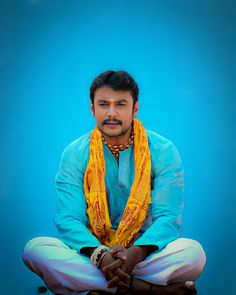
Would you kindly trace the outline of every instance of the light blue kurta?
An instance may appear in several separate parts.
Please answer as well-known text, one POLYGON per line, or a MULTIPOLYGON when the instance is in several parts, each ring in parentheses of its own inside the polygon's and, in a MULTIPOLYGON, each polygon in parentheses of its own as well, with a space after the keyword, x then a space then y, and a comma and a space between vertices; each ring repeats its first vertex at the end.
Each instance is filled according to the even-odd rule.
MULTIPOLYGON (((153 188, 151 192, 152 204, 150 205, 146 220, 134 244, 137 245, 156 245, 161 249, 167 245, 170 241, 177 239, 180 235, 183 207, 183 171, 181 159, 175 146, 172 142, 152 131, 146 130, 152 159, 152 176, 153 188)), ((74 141, 64 150, 56 177, 57 205, 56 215, 54 220, 59 232, 59 238, 64 241, 67 245, 79 252, 82 247, 95 247, 101 245, 96 237, 91 234, 87 227, 89 222, 86 212, 86 202, 83 187, 83 179, 89 158, 89 146, 90 132, 74 141)), ((117 228, 125 207, 134 178, 134 159, 133 146, 119 153, 119 164, 116 160, 106 145, 103 143, 106 165, 106 187, 110 218, 113 228, 117 228)))

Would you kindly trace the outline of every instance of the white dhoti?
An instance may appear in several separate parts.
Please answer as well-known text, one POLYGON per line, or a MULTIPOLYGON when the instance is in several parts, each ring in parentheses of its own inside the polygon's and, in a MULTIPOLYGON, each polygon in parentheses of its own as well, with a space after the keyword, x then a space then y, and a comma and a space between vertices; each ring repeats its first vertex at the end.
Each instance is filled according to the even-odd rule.
MULTIPOLYGON (((46 285, 52 292, 67 295, 76 295, 82 292, 90 290, 100 290, 116 293, 116 288, 108 289, 106 280, 101 271, 91 263, 89 258, 72 249, 60 240, 56 238, 48 237, 38 237, 31 240, 26 244, 23 255, 23 261, 29 268, 43 279, 46 285)), ((144 260, 136 265, 132 273, 132 276, 153 284, 166 285, 171 282, 181 282, 191 280, 196 280, 202 271, 206 261, 206 257, 202 246, 195 240, 184 238, 180 238, 170 243, 166 247, 159 251, 155 251, 144 260)))

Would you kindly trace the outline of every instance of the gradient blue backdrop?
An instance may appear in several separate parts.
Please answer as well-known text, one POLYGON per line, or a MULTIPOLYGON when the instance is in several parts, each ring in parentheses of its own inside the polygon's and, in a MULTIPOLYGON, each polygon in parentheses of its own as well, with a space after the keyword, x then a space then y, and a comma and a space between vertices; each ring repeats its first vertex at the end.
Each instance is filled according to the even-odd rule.
POLYGON ((0 216, 1 232, 0 293, 4 295, 34 295, 41 280, 24 266, 21 260, 22 249, 28 240, 38 235, 56 235, 53 219, 55 208, 54 180, 62 150, 73 140, 94 126, 94 122, 89 110, 89 89, 92 79, 101 72, 108 69, 125 69, 133 75, 140 87, 140 108, 139 117, 148 128, 152 129, 170 139, 177 145, 184 163, 186 184, 183 235, 199 240, 207 253, 207 264, 203 273, 198 281, 199 295, 220 294, 231 295, 236 294, 234 283, 235 278, 236 214, 236 187, 235 166, 236 162, 235 117, 236 113, 235 88, 236 11, 234 1, 225 0, 199 1, 140 1, 10 0, 0 0, 0 59, 1 137, 0 154, 1 168, 0 187, 1 199, 0 216))

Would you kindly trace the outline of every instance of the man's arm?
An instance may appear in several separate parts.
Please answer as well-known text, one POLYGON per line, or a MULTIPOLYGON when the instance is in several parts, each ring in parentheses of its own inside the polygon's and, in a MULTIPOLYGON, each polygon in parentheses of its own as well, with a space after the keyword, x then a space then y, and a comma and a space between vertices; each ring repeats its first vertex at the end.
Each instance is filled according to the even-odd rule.
POLYGON ((179 154, 174 144, 168 141, 164 146, 159 155, 156 157, 152 155, 153 161, 153 172, 154 176, 153 183, 153 190, 151 195, 152 199, 152 211, 151 209, 153 223, 140 238, 135 241, 134 245, 139 246, 143 246, 152 245, 157 246, 160 250, 170 242, 178 238, 180 235, 182 221, 183 205, 183 196, 184 182, 182 162, 179 154))
POLYGON ((86 247, 96 247, 100 245, 100 243, 96 237, 91 234, 87 227, 88 223, 88 219, 86 213, 86 202, 83 190, 83 173, 82 160, 85 155, 86 154, 80 155, 73 146, 69 146, 64 151, 61 159, 58 172, 56 176, 56 182, 57 204, 55 219, 54 220, 59 232, 59 238, 72 248, 80 252, 81 248, 86 247))

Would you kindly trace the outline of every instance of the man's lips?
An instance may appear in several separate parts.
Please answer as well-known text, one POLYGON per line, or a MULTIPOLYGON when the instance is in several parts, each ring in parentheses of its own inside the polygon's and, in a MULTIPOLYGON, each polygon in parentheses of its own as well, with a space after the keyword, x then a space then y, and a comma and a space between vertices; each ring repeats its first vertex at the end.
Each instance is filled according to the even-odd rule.
POLYGON ((119 123, 115 123, 109 122, 111 123, 105 123, 105 125, 119 125, 119 123))
POLYGON ((105 121, 104 120, 103 125, 108 125, 112 126, 121 125, 121 122, 115 121, 105 121))

